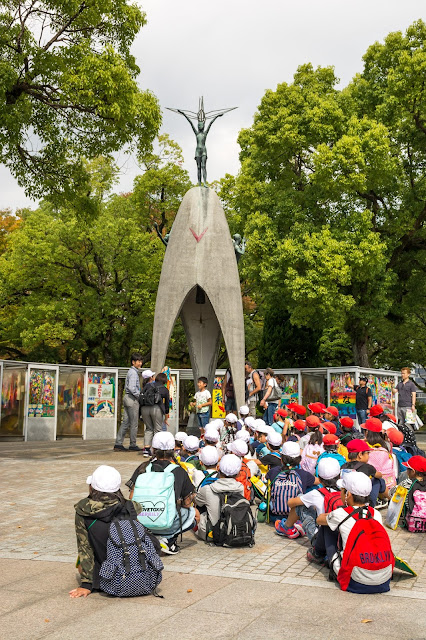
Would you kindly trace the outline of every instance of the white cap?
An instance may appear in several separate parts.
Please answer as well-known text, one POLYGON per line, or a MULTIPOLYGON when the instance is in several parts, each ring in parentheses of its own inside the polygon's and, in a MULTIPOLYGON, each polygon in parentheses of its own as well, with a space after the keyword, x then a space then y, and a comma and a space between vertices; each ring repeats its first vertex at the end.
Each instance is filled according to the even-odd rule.
POLYGON ((262 419, 256 419, 254 422, 254 430, 260 433, 265 433, 265 434, 269 433, 270 429, 262 419))
POLYGON ((200 459, 203 464, 208 467, 216 466, 218 462, 219 456, 217 448, 212 446, 206 446, 201 449, 200 455, 200 459))
POLYGON ((188 451, 193 452, 197 451, 199 448, 200 443, 198 438, 197 437, 192 435, 188 435, 185 439, 183 443, 184 448, 188 451))
POLYGON ((237 416, 233 413, 229 413, 225 418, 225 421, 232 424, 236 423, 238 420, 237 416))
POLYGON ((244 405, 240 407, 239 410, 240 415, 245 416, 247 416, 249 413, 249 407, 246 405, 244 405))
POLYGON ((340 465, 337 459, 330 456, 328 456, 320 459, 317 466, 318 476, 326 480, 340 476, 340 465))
POLYGON ((248 416, 248 417, 244 419, 244 422, 245 426, 253 430, 255 429, 255 418, 251 416, 248 416))
POLYGON ((247 443, 249 443, 250 439, 250 435, 248 431, 243 429, 239 431, 238 431, 236 435, 235 434, 235 439, 238 440, 240 439, 247 443))
POLYGON ((175 437, 175 441, 182 443, 184 443, 183 442, 187 436, 188 435, 184 432, 177 432, 174 437, 175 437))
POLYGON ((233 454, 226 454, 221 458, 219 467, 222 474, 226 476, 237 476, 241 470, 242 462, 241 458, 233 454))
POLYGON ((121 474, 113 467, 105 465, 100 465, 93 473, 93 474, 87 477, 86 483, 92 486, 92 488, 98 491, 106 493, 115 493, 120 489, 121 483, 121 474))
POLYGON ((142 378, 144 379, 148 379, 155 376, 155 372, 149 369, 142 371, 142 378))
POLYGON ((204 435, 204 439, 213 442, 217 443, 219 440, 219 435, 217 430, 214 426, 208 425, 207 426, 204 435))
POLYGON ((175 438, 171 433, 162 431, 155 434, 152 441, 152 448, 160 450, 174 450, 175 444, 175 438))
POLYGON ((358 496, 366 497, 370 495, 372 490, 372 484, 371 479, 367 475, 362 472, 357 472, 355 470, 349 473, 345 473, 341 480, 337 480, 337 486, 345 489, 358 496))
POLYGON ((244 457, 248 452, 248 447, 247 443, 240 439, 239 439, 232 442, 227 445, 227 447, 228 451, 240 457, 244 457))
POLYGON ((300 447, 298 443, 299 442, 290 441, 288 441, 283 444, 281 449, 281 453, 290 457, 295 458, 301 455, 300 447))
POLYGON ((214 427, 218 432, 224 425, 224 424, 223 420, 219 419, 214 419, 216 420, 212 420, 207 426, 208 427, 214 427))
POLYGON ((275 447, 280 447, 282 444, 282 436, 274 430, 273 430, 268 433, 267 438, 267 443, 275 447))
POLYGON ((395 428, 395 424, 387 420, 382 423, 382 429, 383 431, 387 431, 388 429, 395 428))

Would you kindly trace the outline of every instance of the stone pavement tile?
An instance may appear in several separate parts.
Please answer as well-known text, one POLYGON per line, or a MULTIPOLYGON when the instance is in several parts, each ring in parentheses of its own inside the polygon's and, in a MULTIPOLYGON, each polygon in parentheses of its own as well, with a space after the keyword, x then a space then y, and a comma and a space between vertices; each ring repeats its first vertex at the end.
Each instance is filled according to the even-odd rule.
POLYGON ((0 594, 0 628, 1 626, 1 616, 8 613, 19 609, 23 611, 26 607, 35 603, 41 600, 46 596, 42 593, 31 593, 11 591, 2 586, 0 594))
MULTIPOLYGON (((188 608, 173 616, 171 619, 164 621, 155 628, 150 628, 149 633, 149 640, 170 640, 171 632, 171 627, 176 630, 176 634, 179 640, 192 640, 196 637, 200 638, 213 639, 228 640, 235 637, 235 635, 243 630, 252 623, 259 617, 260 613, 252 607, 252 611, 243 615, 238 611, 231 613, 221 613, 219 617, 216 612, 210 611, 205 611, 203 607, 203 600, 192 607, 188 608)), ((141 640, 146 637, 142 633, 134 635, 134 640, 141 640)), ((262 631, 262 638, 267 638, 262 631)))
POLYGON ((157 598, 152 599, 154 604, 166 603, 169 606, 177 606, 180 608, 185 608, 227 586, 233 582, 231 579, 218 577, 180 573, 165 574, 163 574, 169 578, 161 582, 158 591, 160 595, 164 596, 164 600, 157 598), (189 594, 187 590, 191 590, 189 594))
POLYGON ((28 578, 41 573, 46 569, 30 560, 8 559, 0 559, 0 587, 4 586, 8 589, 13 583, 21 581, 23 576, 28 578))
POLYGON ((42 592, 47 595, 60 593, 68 591, 79 586, 78 572, 72 563, 35 562, 33 563, 42 570, 34 575, 28 576, 23 572, 21 579, 13 582, 8 587, 11 591, 15 591, 33 593, 42 592))

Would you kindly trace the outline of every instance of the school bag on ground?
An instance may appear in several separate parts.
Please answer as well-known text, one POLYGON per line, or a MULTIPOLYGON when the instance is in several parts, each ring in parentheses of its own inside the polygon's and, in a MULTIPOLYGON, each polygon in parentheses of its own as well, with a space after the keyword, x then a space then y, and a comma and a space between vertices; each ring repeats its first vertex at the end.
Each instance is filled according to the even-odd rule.
POLYGON ((340 491, 331 491, 324 487, 322 487, 317 489, 324 497, 324 509, 325 513, 329 513, 339 507, 344 507, 341 497, 340 491))
POLYGON ((211 527, 212 535, 212 540, 215 545, 228 547, 255 546, 254 535, 256 527, 256 522, 251 510, 249 501, 244 498, 239 492, 217 493, 220 500, 220 515, 217 523, 211 527))
POLYGON ((408 489, 400 485, 399 484, 396 488, 395 492, 389 502, 388 505, 385 524, 391 529, 395 530, 397 528, 401 515, 403 511, 406 497, 408 493, 408 489))
POLYGON ((152 406, 160 404, 162 399, 157 386, 152 383, 148 383, 141 391, 139 398, 139 402, 140 406, 152 406))
POLYGON ((352 516, 356 521, 347 539, 337 578, 342 590, 347 591, 348 589, 354 567, 366 570, 379 570, 390 567, 394 568, 395 560, 389 537, 383 525, 373 518, 374 510, 369 506, 366 515, 363 515, 363 507, 356 509, 348 507, 344 509, 348 514, 347 518, 341 522, 339 526, 352 516))
POLYGON ((158 595, 154 592, 162 579, 163 564, 144 528, 136 519, 136 510, 134 515, 130 515, 123 519, 119 518, 113 520, 110 525, 107 543, 107 556, 100 568, 99 574, 101 590, 113 596, 122 597, 138 596, 151 594, 158 595))
POLYGON ((407 511, 405 517, 407 527, 410 532, 426 532, 426 495, 425 484, 415 481, 408 492, 407 505, 407 511))
POLYGON ((140 523, 152 531, 160 530, 169 528, 173 522, 177 513, 174 486, 174 475, 171 471, 177 467, 173 464, 169 464, 163 471, 152 471, 152 462, 147 467, 145 473, 139 475, 136 480, 133 497, 133 500, 140 503, 142 507, 142 511, 137 517, 140 523))
POLYGON ((303 488, 301 479, 294 469, 287 471, 281 471, 276 477, 272 485, 270 495, 270 511, 275 514, 283 515, 287 515, 290 510, 288 506, 288 499, 299 496, 303 493, 303 488))

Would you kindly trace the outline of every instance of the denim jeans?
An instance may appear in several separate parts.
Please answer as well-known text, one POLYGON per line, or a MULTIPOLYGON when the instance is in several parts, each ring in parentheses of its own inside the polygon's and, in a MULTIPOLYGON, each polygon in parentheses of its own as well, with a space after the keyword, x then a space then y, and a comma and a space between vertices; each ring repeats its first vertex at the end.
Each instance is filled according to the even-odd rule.
POLYGON ((197 417, 199 426, 203 430, 209 422, 210 418, 210 411, 203 413, 197 413, 197 417))
POLYGON ((225 398, 225 404, 224 402, 225 410, 226 414, 230 413, 236 410, 236 402, 235 398, 225 398))
POLYGON ((314 507, 297 506, 296 511, 298 515, 309 541, 313 541, 312 540, 318 529, 316 522, 317 513, 314 507))
POLYGON ((264 413, 263 418, 264 422, 269 426, 273 424, 273 417, 277 409, 278 405, 277 403, 273 402, 272 403, 268 403, 268 406, 264 413))
POLYGON ((367 410, 356 410, 356 412, 358 423, 357 430, 360 431, 360 425, 365 423, 365 422, 367 418, 367 410))

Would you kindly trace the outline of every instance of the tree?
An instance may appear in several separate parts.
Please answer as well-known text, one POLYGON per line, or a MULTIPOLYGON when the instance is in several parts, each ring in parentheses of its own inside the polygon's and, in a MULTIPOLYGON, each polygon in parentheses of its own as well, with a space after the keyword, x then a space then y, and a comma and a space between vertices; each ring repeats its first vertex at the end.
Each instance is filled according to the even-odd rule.
POLYGON ((6 164, 29 196, 42 197, 49 193, 59 193, 71 199, 75 187, 89 182, 80 157, 106 156, 126 145, 143 153, 149 149, 159 127, 161 118, 158 103, 152 92, 139 90, 136 80, 139 70, 130 49, 136 35, 145 22, 145 15, 136 5, 123 0, 56 0, 0 0, 0 94, 2 98, 0 113, 0 160, 6 164))
MULTIPOLYGON (((299 67, 292 84, 279 84, 276 91, 267 91, 261 102, 252 127, 239 133, 241 171, 233 182, 229 177, 223 182, 222 194, 230 218, 241 221, 249 239, 247 255, 242 267, 243 275, 251 285, 254 298, 265 317, 277 307, 283 310, 282 321, 319 331, 319 351, 325 362, 364 365, 386 363, 380 355, 386 330, 395 315, 395 309, 407 295, 418 312, 422 301, 412 294, 415 290, 414 273, 424 280, 425 260, 424 106, 424 85, 426 26, 420 21, 409 28, 406 35, 391 33, 383 45, 375 44, 366 53, 364 72, 342 91, 336 89, 337 80, 332 68, 299 67), (348 346, 353 354, 348 358, 348 346)), ((406 345, 407 354, 415 355, 406 345)))

